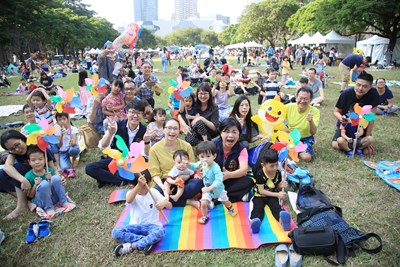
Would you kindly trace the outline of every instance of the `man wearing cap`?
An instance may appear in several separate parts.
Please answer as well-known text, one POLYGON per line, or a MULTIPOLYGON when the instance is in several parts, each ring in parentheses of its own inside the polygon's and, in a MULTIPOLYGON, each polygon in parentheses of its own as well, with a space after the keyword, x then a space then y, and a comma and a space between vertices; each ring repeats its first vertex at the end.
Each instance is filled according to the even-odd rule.
POLYGON ((111 84, 113 80, 114 79, 112 73, 113 72, 115 63, 114 58, 114 54, 113 45, 111 41, 107 41, 104 45, 104 49, 100 55, 99 54, 98 63, 98 69, 99 77, 108 80, 111 84))

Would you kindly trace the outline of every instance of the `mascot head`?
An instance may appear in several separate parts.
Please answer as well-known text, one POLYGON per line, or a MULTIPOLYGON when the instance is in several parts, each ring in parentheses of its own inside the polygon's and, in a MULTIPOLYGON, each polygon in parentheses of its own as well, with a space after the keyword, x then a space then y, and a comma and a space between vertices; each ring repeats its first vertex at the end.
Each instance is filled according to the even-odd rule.
POLYGON ((258 115, 264 124, 265 123, 275 125, 283 122, 286 117, 287 111, 285 106, 280 100, 279 96, 277 96, 273 99, 271 99, 264 102, 260 107, 258 111, 258 115))

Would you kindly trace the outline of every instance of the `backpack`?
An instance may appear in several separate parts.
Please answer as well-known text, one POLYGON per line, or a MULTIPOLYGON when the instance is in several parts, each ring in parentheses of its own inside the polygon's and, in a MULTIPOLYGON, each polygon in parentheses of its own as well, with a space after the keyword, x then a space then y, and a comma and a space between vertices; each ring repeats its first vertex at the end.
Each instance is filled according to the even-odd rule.
POLYGON ((343 219, 341 208, 333 205, 328 197, 321 191, 315 188, 312 184, 304 185, 299 190, 296 204, 301 213, 298 214, 297 221, 300 229, 305 229, 309 228, 313 229, 317 227, 331 227, 336 233, 338 238, 336 254, 338 263, 344 264, 346 260, 346 256, 355 256, 355 249, 360 248, 369 254, 374 254, 380 252, 382 249, 382 241, 379 235, 372 233, 365 233, 357 229, 352 227, 343 219), (362 243, 369 240, 371 237, 376 239, 380 244, 375 248, 370 249, 364 247, 362 243))
POLYGON ((248 163, 251 168, 252 166, 252 170, 255 175, 261 168, 261 160, 262 156, 270 147, 273 143, 271 142, 265 142, 267 143, 260 144, 256 146, 249 149, 248 155, 249 155, 248 159, 248 163))

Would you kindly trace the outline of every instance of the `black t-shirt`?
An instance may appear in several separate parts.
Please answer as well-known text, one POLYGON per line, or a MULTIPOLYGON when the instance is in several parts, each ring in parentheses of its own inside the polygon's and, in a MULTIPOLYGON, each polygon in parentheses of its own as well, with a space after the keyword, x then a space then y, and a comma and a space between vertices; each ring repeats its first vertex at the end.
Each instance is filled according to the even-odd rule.
MULTIPOLYGON (((344 115, 350 112, 354 112, 354 106, 357 102, 361 107, 367 105, 371 105, 372 107, 373 108, 379 105, 379 95, 376 89, 375 88, 371 88, 368 93, 363 96, 363 97, 359 99, 356 97, 355 90, 354 88, 350 88, 344 91, 343 91, 338 100, 335 107, 342 110, 342 115, 344 115)), ((341 122, 337 121, 337 126, 339 126, 341 122)))
POLYGON ((46 86, 46 87, 51 85, 53 83, 53 79, 50 77, 42 78, 41 76, 40 81, 40 83, 45 86, 46 86))
POLYGON ((282 181, 281 172, 279 171, 276 172, 274 178, 271 180, 272 184, 270 184, 268 183, 268 179, 263 171, 262 167, 255 175, 255 181, 256 184, 255 189, 255 196, 262 196, 258 190, 258 185, 264 185, 264 189, 271 192, 277 192, 279 191, 278 186, 282 181))

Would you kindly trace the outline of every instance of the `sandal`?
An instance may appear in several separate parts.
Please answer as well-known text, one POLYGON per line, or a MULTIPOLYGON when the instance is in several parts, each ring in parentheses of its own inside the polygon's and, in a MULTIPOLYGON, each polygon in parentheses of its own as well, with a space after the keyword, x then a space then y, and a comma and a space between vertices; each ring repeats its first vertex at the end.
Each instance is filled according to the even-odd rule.
POLYGON ((75 176, 75 169, 71 169, 73 168, 69 169, 64 170, 66 171, 66 175, 65 178, 74 178, 75 176))
POLYGON ((201 224, 205 224, 207 222, 208 218, 205 216, 203 216, 197 221, 201 224))
POLYGON ((27 234, 25 240, 26 243, 29 244, 33 243, 37 241, 38 231, 39 231, 38 224, 35 222, 31 222, 28 228, 27 234))
POLYGON ((51 220, 43 219, 38 223, 39 232, 38 230, 38 238, 40 239, 51 235, 50 226, 50 224, 54 224, 53 223, 51 220))

